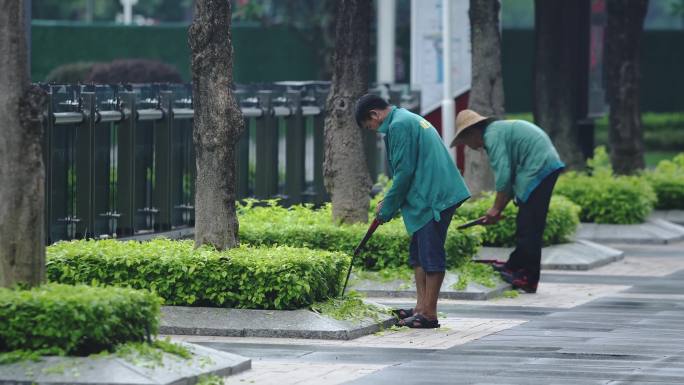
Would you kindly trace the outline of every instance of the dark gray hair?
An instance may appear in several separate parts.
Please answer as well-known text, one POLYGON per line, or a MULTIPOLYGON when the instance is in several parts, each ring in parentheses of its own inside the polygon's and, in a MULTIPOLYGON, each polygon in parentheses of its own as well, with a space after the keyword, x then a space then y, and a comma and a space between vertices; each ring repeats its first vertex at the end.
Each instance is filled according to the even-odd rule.
POLYGON ((370 117, 370 111, 374 109, 379 109, 383 110, 389 106, 389 104, 386 100, 379 96, 374 94, 367 94, 360 97, 356 103, 355 110, 355 119, 359 127, 361 127, 362 122, 366 120, 370 117))

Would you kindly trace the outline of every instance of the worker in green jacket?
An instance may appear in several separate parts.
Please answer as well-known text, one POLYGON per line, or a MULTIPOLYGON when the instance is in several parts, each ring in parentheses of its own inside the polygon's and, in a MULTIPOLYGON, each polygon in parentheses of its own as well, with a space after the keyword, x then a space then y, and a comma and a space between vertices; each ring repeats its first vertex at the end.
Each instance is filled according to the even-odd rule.
POLYGON ((360 127, 384 134, 387 157, 392 173, 393 184, 376 210, 377 219, 381 222, 388 222, 400 209, 407 232, 411 235, 409 264, 414 268, 417 294, 417 301, 414 309, 396 309, 395 313, 400 318, 399 325, 415 328, 439 328, 437 317, 437 302, 446 267, 445 241, 448 228, 456 208, 471 196, 464 181, 435 128, 424 118, 405 109, 393 106, 377 95, 366 94, 357 101, 355 113, 357 122, 360 127))
POLYGON ((456 134, 451 146, 462 144, 476 150, 482 148, 486 151, 495 176, 496 197, 493 205, 487 212, 484 219, 486 224, 495 224, 500 218, 502 212, 512 198, 519 208, 516 220, 516 246, 506 262, 495 262, 491 265, 502 274, 503 279, 528 293, 535 293, 540 279, 541 253, 544 228, 553 188, 561 171, 565 166, 547 134, 539 127, 529 122, 521 120, 498 120, 485 117, 471 110, 462 110, 456 117, 456 134))

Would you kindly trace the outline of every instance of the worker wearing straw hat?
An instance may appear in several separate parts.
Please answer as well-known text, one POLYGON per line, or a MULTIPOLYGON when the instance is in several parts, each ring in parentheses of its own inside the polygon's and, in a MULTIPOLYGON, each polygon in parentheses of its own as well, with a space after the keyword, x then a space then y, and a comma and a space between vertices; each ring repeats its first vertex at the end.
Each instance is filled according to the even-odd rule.
POLYGON ((499 271, 504 279, 515 287, 530 293, 536 292, 540 276, 541 254, 543 235, 548 210, 553 189, 559 174, 565 166, 547 134, 539 127, 529 122, 521 120, 498 120, 485 117, 472 110, 463 110, 456 117, 456 135, 450 146, 462 144, 476 150, 484 148, 488 155, 489 161, 494 172, 496 196, 493 206, 485 214, 485 224, 495 224, 501 217, 501 213, 512 198, 519 207, 516 222, 516 245, 507 262, 496 262, 491 265, 499 271))

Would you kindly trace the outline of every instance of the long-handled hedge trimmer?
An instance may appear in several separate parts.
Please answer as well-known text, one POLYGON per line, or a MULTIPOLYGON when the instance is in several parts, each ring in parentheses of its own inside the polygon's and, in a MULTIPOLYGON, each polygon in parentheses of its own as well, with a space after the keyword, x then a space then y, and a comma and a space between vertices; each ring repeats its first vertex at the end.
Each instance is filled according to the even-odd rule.
POLYGON ((352 267, 356 258, 360 253, 367 242, 378 227, 380 223, 376 217, 370 225, 364 237, 354 251, 345 281, 341 295, 343 296, 345 292, 346 288, 352 269, 352 267))

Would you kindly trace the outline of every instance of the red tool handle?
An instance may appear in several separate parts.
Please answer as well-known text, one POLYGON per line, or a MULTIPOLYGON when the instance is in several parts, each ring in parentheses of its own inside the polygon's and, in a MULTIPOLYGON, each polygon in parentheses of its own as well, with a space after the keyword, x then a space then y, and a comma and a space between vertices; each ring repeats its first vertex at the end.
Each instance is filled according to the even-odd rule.
POLYGON ((380 223, 376 217, 370 225, 364 237, 356 248, 354 252, 355 256, 359 254, 367 242, 378 227, 380 223))

